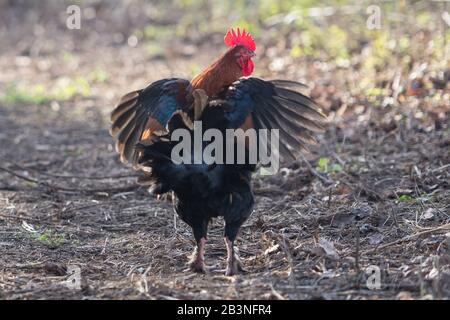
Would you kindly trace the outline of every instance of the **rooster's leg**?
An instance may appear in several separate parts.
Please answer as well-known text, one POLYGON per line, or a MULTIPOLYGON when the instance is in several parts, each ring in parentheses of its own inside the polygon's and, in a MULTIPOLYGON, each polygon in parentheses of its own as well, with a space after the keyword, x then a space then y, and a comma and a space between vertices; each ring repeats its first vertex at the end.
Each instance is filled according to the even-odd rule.
POLYGON ((236 274, 244 270, 241 262, 238 255, 237 250, 234 245, 235 240, 241 223, 235 224, 230 224, 226 223, 225 230, 225 238, 224 238, 227 250, 227 262, 226 275, 231 276, 236 274))
POLYGON ((232 241, 227 237, 224 238, 227 250, 227 266, 225 274, 227 276, 232 276, 240 272, 241 271, 243 271, 242 264, 237 253, 236 253, 234 245, 234 241, 232 241))
POLYGON ((192 225, 193 229, 194 235, 197 245, 194 251, 189 265, 192 271, 200 273, 204 273, 205 271, 204 255, 205 249, 207 230, 208 221, 194 221, 196 222, 192 225))
POLYGON ((206 237, 202 237, 197 241, 197 245, 195 249, 190 262, 189 265, 192 271, 200 273, 204 273, 205 271, 204 254, 204 250, 206 242, 206 237))

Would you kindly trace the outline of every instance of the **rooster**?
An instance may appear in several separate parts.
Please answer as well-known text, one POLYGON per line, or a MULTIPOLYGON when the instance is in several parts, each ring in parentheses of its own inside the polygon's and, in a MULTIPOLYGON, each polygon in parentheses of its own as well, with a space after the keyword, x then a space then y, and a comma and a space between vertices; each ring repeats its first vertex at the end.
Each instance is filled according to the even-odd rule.
MULTIPOLYGON (((308 144, 316 142, 312 133, 324 131, 324 116, 312 100, 297 90, 305 86, 297 82, 284 80, 267 81, 251 76, 254 70, 255 43, 250 33, 238 28, 228 30, 224 38, 225 44, 230 48, 206 69, 190 81, 179 78, 169 78, 154 82, 144 89, 129 93, 123 97, 111 114, 111 126, 110 133, 116 140, 116 149, 123 163, 133 165, 135 169, 145 172, 138 182, 149 187, 150 192, 159 196, 172 191, 174 198, 174 208, 179 217, 192 228, 196 244, 190 265, 193 272, 205 272, 204 255, 208 224, 212 218, 222 216, 225 222, 224 239, 227 251, 226 275, 231 276, 243 270, 234 244, 241 225, 249 218, 255 202, 251 182, 252 174, 256 167, 253 163, 233 164, 214 163, 210 164, 177 163, 172 160, 171 153, 176 144, 170 136, 177 129, 193 130, 193 121, 200 120, 203 125, 202 130, 217 129, 223 132, 227 129, 279 129, 279 145, 275 152, 283 162, 295 161, 308 144)), ((247 140, 246 149, 250 149, 247 140)))

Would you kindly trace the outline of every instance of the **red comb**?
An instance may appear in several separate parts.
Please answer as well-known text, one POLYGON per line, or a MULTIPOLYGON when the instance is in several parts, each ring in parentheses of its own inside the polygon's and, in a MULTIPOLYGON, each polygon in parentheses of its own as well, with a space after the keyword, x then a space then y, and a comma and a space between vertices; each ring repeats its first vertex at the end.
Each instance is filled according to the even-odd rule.
POLYGON ((242 29, 242 32, 238 27, 236 31, 232 28, 230 28, 226 34, 224 38, 224 41, 227 46, 231 46, 242 45, 248 48, 249 50, 254 51, 256 50, 256 45, 251 34, 245 31, 245 29, 242 29))

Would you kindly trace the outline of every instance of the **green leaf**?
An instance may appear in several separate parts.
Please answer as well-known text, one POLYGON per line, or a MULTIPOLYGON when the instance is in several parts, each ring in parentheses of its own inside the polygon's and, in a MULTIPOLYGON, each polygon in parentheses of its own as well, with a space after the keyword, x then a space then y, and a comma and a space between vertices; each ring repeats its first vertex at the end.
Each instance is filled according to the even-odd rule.
POLYGON ((329 158, 325 157, 323 157, 319 159, 318 163, 318 167, 322 169, 326 169, 327 165, 328 167, 329 158))
POLYGON ((328 172, 336 173, 337 172, 341 172, 343 169, 341 165, 339 164, 334 164, 329 168, 328 172))
POLYGON ((402 196, 398 197, 398 201, 401 202, 408 202, 413 200, 413 198, 409 195, 400 195, 402 196))

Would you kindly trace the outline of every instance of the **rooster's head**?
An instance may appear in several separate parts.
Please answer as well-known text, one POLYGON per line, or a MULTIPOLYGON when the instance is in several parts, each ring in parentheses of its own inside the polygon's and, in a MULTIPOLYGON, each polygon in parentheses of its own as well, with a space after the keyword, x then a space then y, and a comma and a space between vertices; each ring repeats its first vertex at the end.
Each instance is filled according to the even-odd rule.
POLYGON ((250 33, 246 32, 244 29, 240 30, 239 28, 235 29, 229 29, 224 38, 225 45, 232 47, 229 53, 234 56, 235 60, 241 71, 243 76, 250 76, 254 69, 254 64, 251 58, 255 56, 256 45, 250 33))

